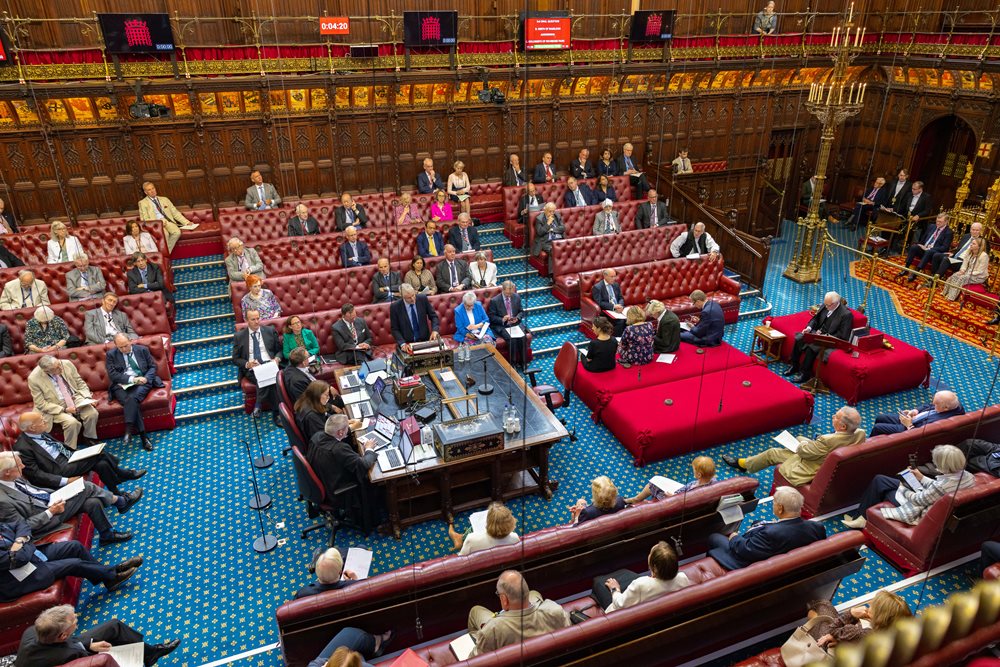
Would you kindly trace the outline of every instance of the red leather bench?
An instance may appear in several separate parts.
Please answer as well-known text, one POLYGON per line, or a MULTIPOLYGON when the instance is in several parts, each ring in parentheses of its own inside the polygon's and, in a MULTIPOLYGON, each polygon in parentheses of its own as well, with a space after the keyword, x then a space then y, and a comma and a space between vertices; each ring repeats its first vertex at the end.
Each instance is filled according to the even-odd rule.
MULTIPOLYGON (((69 234, 78 238, 84 250, 92 260, 105 257, 117 257, 125 255, 122 238, 124 233, 124 218, 119 225, 116 221, 111 221, 112 224, 88 225, 80 227, 70 227, 69 234)), ((4 242, 9 250, 24 262, 26 266, 47 264, 48 255, 47 243, 51 236, 48 228, 33 230, 4 236, 4 242)), ((166 247, 161 230, 151 227, 147 230, 152 234, 162 254, 166 247)))
MULTIPOLYGON (((972 436, 995 441, 1000 439, 1000 405, 995 405, 929 424, 925 427, 888 435, 875 436, 858 445, 838 448, 828 455, 810 483, 797 488, 804 496, 803 515, 808 517, 824 515, 856 504, 870 481, 877 474, 901 470, 909 464, 909 455, 915 455, 920 462, 929 461, 932 449, 939 444, 954 444, 972 436)), ((788 484, 776 467, 771 492, 779 486, 788 484)))
MULTIPOLYGON (((57 581, 46 589, 21 597, 15 601, 0 604, 0 653, 7 655, 15 653, 20 642, 21 636, 26 629, 33 624, 38 615, 43 611, 54 606, 65 604, 76 606, 83 580, 75 577, 67 577, 57 581)), ((81 515, 64 524, 68 527, 56 531, 36 540, 36 543, 50 543, 76 540, 90 548, 94 532, 93 525, 88 517, 81 515)))
POLYGON ((693 173, 710 173, 728 170, 728 163, 725 159, 721 161, 712 161, 692 163, 691 166, 693 173))
MULTIPOLYGON (((65 303, 69 301, 66 286, 66 274, 75 267, 72 263, 62 263, 58 264, 42 264, 30 266, 0 269, 0 285, 16 278, 18 272, 24 269, 31 269, 37 278, 46 284, 50 301, 54 303, 65 303)), ((118 295, 128 294, 126 274, 128 267, 124 256, 89 258, 90 265, 101 269, 110 291, 114 291, 118 295)), ((164 257, 158 253, 151 253, 146 256, 150 261, 164 267, 164 257)), ((169 269, 169 258, 163 275, 168 288, 173 292, 173 284, 169 269)))
MULTIPOLYGON (((182 207, 177 207, 188 220, 199 225, 197 229, 184 231, 170 256, 175 259, 180 259, 220 254, 222 250, 219 223, 215 221, 213 211, 209 209, 186 210, 182 207)), ((117 216, 86 220, 77 220, 78 227, 110 226, 123 232, 126 221, 139 219, 137 213, 129 216, 117 216)), ((157 223, 146 222, 142 225, 159 239, 162 235, 162 226, 157 223)), ((161 249, 165 251, 166 245, 161 243, 161 249)))
MULTIPOLYGON (((524 247, 526 236, 523 226, 520 221, 518 204, 525 191, 525 186, 505 186, 502 191, 504 215, 504 233, 510 240, 513 247, 518 248, 524 247)), ((555 202, 558 208, 562 208, 567 187, 565 180, 560 179, 556 182, 536 185, 536 192, 543 202, 555 202)), ((615 189, 616 201, 624 201, 632 199, 632 194, 628 176, 619 176, 610 178, 610 185, 615 189)), ((588 179, 584 182, 592 189, 597 179, 588 179)))
MULTIPOLYGON (((871 333, 883 333, 884 339, 892 345, 892 349, 883 348, 863 351, 859 350, 857 357, 842 350, 833 350, 826 362, 817 361, 818 376, 829 389, 852 405, 862 400, 922 386, 928 386, 933 358, 930 353, 872 328, 871 333)), ((790 359, 795 334, 803 329, 811 317, 809 311, 775 318, 771 322, 771 327, 787 334, 782 347, 783 358, 790 359), (785 348, 789 351, 785 357, 785 348)))
POLYGON ((589 373, 579 363, 572 390, 592 411, 594 420, 599 422, 603 411, 615 397, 631 390, 674 382, 680 380, 756 363, 754 359, 724 342, 720 346, 704 348, 702 353, 697 352, 697 347, 683 344, 676 354, 673 364, 655 363, 627 368, 619 366, 609 372, 589 373))
MULTIPOLYGON (((585 207, 557 208, 556 212, 560 215, 565 227, 564 239, 569 239, 592 236, 593 226, 596 215, 602 210, 600 204, 585 207)), ((619 223, 623 231, 634 230, 634 219, 641 201, 637 200, 628 200, 621 202, 617 202, 613 205, 619 216, 619 223)), ((548 276, 548 252, 542 250, 538 256, 530 256, 528 261, 543 276, 548 276)), ((529 215, 529 223, 527 231, 527 246, 529 253, 535 237, 535 230, 534 225, 535 219, 543 212, 539 211, 529 215)))
MULTIPOLYGON (((786 335, 781 347, 780 354, 781 360, 786 362, 790 360, 794 344, 794 334, 803 330, 812 316, 812 311, 808 310, 787 315, 764 319, 770 322, 771 327, 777 329, 786 335)), ((852 328, 861 328, 867 326, 868 322, 867 316, 858 311, 851 309, 853 319, 852 328)))
POLYGON ((565 310, 580 308, 579 273, 594 270, 636 264, 671 258, 669 244, 687 228, 683 225, 670 225, 649 229, 625 231, 617 234, 579 237, 554 241, 552 252, 554 283, 552 294, 563 303, 565 310))
MULTIPOLYGON (((690 299, 690 294, 697 289, 704 291, 709 298, 719 303, 722 308, 726 323, 734 323, 738 318, 740 303, 740 287, 738 282, 724 275, 722 261, 711 262, 703 259, 676 258, 618 268, 618 277, 623 299, 627 305, 643 304, 650 299, 660 300, 668 308, 680 316, 694 315, 699 313, 690 299)), ((591 290, 596 283, 604 278, 600 269, 579 274, 581 319, 580 330, 589 337, 594 337, 590 324, 599 313, 598 304, 591 299, 591 290)))
MULTIPOLYGON (((565 603, 569 610, 584 609, 591 618, 581 623, 540 635, 462 663, 471 667, 564 664, 663 664, 663 656, 670 656, 669 664, 678 664, 759 635, 763 631, 801 618, 801 602, 792 590, 801 587, 799 594, 811 599, 829 599, 843 578, 861 569, 864 559, 859 553, 860 537, 842 533, 742 569, 726 572, 712 559, 707 557, 680 567, 694 585, 610 614, 601 613, 592 598, 584 597, 565 603)), ((448 665, 457 663, 448 646, 451 635, 416 649, 418 654, 432 665, 448 665)), ((590 591, 589 571, 582 571, 580 579, 581 588, 590 591)), ((548 588, 543 584, 536 586, 548 596, 548 588)))
MULTIPOLYGON (((156 334, 169 335, 172 329, 167 315, 162 293, 155 292, 131 295, 125 294, 119 295, 118 308, 127 314, 134 331, 141 336, 156 334)), ((83 331, 86 312, 100 306, 98 299, 67 303, 55 303, 50 306, 56 315, 64 319, 70 332, 83 340, 84 336, 83 331)), ((7 324, 15 354, 24 354, 23 341, 25 322, 33 317, 36 307, 13 310, 0 311, 0 323, 7 324)))
POLYGON ((1000 534, 1000 479, 986 473, 976 473, 974 486, 944 497, 934 503, 915 526, 884 518, 878 508, 890 505, 885 502, 868 509, 866 517, 868 522, 864 532, 872 547, 908 577, 978 550, 984 541, 997 539, 1000 534))
POLYGON ((603 423, 633 455, 635 465, 639 466, 719 444, 808 422, 812 416, 813 396, 762 366, 746 365, 617 394, 601 412, 603 423))
POLYGON ((379 574, 342 589, 284 603, 276 612, 284 659, 290 667, 298 667, 312 660, 339 629, 347 624, 375 631, 376 627, 392 627, 396 633, 396 646, 408 646, 420 640, 412 620, 420 616, 424 636, 435 637, 465 625, 468 609, 474 604, 495 604, 495 577, 510 566, 522 570, 530 583, 550 597, 556 598, 578 592, 582 572, 593 569, 595 575, 622 567, 643 565, 651 545, 682 532, 684 549, 689 554, 704 553, 708 535, 724 527, 716 511, 719 497, 733 493, 743 495, 745 508, 755 507, 755 480, 736 477, 690 492, 686 496, 645 502, 613 515, 598 518, 576 527, 565 525, 549 527, 524 536, 520 544, 477 552, 467 556, 449 555, 379 574))
MULTIPOLYGON (((396 345, 391 333, 389 309, 389 303, 359 305, 355 312, 364 318, 372 332, 376 357, 388 357, 395 351, 396 345)), ((305 327, 311 329, 316 335, 322 355, 334 354, 336 350, 332 334, 332 326, 340 317, 340 309, 333 309, 317 312, 300 314, 305 327)), ((455 332, 454 310, 461 302, 463 292, 432 295, 428 298, 439 318, 439 329, 446 345, 452 349, 457 345, 452 337, 455 332)), ((256 397, 256 386, 245 377, 240 383, 245 399, 245 410, 251 413, 256 397)), ((474 291, 486 308, 488 300, 500 292, 500 288, 485 288, 474 291)), ((263 322, 274 326, 280 334, 287 316, 263 322)), ((508 350, 504 340, 496 340, 497 351, 507 358, 508 350)), ((527 363, 531 361, 533 354, 530 348, 531 333, 528 339, 527 363)), ((236 325, 238 331, 247 325, 241 322, 236 325)))
MULTIPOLYGON (((265 288, 272 291, 281 305, 283 316, 336 309, 349 302, 356 306, 372 303, 371 281, 377 270, 376 266, 366 266, 306 273, 300 272, 296 275, 269 277, 265 282, 265 288)), ((245 281, 230 283, 231 298, 237 322, 243 322, 243 313, 240 305, 242 297, 248 292, 245 281)), ((399 260, 391 263, 393 269, 403 276, 409 269, 410 260, 399 260)), ((433 273, 438 262, 443 261, 442 257, 425 259, 425 267, 433 273)), ((457 256, 471 263, 475 253, 461 253, 457 256)), ((486 249, 485 254, 492 262, 492 250, 486 249)))
MULTIPOLYGON (((101 438, 120 437, 125 431, 123 406, 111 400, 108 395, 109 382, 105 365, 105 355, 111 344, 85 346, 61 351, 52 356, 72 361, 96 400, 95 408, 99 411, 98 432, 101 438)), ((163 335, 150 335, 136 341, 147 346, 156 362, 158 375, 164 382, 165 388, 154 389, 142 403, 145 426, 149 431, 171 429, 175 426, 174 410, 176 401, 171 389, 171 372, 169 358, 169 340, 165 343, 163 335)), ((3 394, 0 405, 0 416, 16 421, 20 414, 33 408, 33 403, 27 380, 28 376, 43 355, 33 354, 0 359, 0 370, 5 378, 3 394)))

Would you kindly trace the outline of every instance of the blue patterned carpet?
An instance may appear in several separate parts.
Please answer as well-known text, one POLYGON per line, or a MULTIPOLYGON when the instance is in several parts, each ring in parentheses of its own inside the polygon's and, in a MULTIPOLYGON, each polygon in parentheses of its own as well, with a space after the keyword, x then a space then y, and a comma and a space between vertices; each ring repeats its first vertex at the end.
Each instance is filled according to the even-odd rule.
MULTIPOLYGON (((215 410, 229 410, 222 414, 185 419, 174 432, 155 433, 156 451, 149 454, 134 446, 125 452, 119 440, 110 445, 129 467, 149 467, 144 500, 125 517, 116 518, 117 528, 137 531, 136 539, 124 545, 96 549, 97 558, 114 562, 141 552, 148 563, 121 592, 110 594, 85 584, 79 607, 83 629, 117 615, 159 641, 181 637, 183 645, 161 665, 200 665, 266 646, 278 639, 273 610, 310 579, 305 566, 312 552, 326 543, 322 530, 300 540, 299 531, 309 523, 297 495, 291 462, 280 454, 285 435, 264 420, 258 425, 262 449, 277 460, 274 466, 256 473, 261 487, 275 502, 261 517, 265 528, 282 540, 277 550, 258 556, 250 546, 260 530, 257 514, 248 508, 251 486, 245 442, 257 450, 257 431, 248 416, 233 410, 243 404, 232 367, 225 360, 231 351, 227 340, 199 342, 200 338, 232 334, 233 321, 227 296, 227 288, 219 256, 174 263, 179 299, 197 299, 179 306, 179 321, 216 316, 212 319, 181 324, 175 336, 178 364, 194 364, 179 371, 175 386, 188 390, 179 395, 178 416, 191 416, 215 410)), ((561 486, 551 503, 532 496, 511 502, 522 534, 568 520, 567 505, 589 494, 589 480, 598 473, 608 474, 625 494, 633 494, 655 473, 688 480, 692 457, 705 452, 716 460, 721 477, 730 475, 720 459, 723 452, 746 456, 770 445, 769 433, 637 469, 605 427, 593 424, 585 407, 576 400, 566 416, 580 438, 577 443, 562 442, 552 449, 551 470, 561 486)), ((988 396, 996 367, 980 351, 896 315, 887 293, 873 289, 867 306, 874 326, 933 353, 935 381, 956 390, 969 410, 997 401, 988 396)), ((823 291, 836 288, 855 306, 862 301, 864 285, 848 276, 848 257, 836 252, 825 262, 822 285, 798 286, 780 277, 792 248, 780 239, 773 246, 764 295, 778 314, 795 312, 822 300, 823 291)), ((555 348, 565 340, 582 340, 576 329, 579 311, 565 311, 547 291, 530 291, 545 285, 513 248, 493 247, 502 274, 528 272, 514 277, 531 311, 532 328, 554 326, 535 337, 534 349, 555 348)), ((434 521, 407 530, 401 541, 340 531, 339 547, 362 545, 375 551, 374 574, 447 553, 450 547, 444 522, 434 521)), ((841 586, 834 602, 846 601, 902 580, 902 575, 869 550, 865 568, 841 586)), ((968 568, 958 568, 901 590, 913 606, 938 603, 951 591, 967 586, 968 568)), ((933 387, 867 401, 858 406, 868 426, 875 414, 925 401, 933 387)), ((819 396, 813 423, 793 430, 814 436, 828 430, 831 414, 842 404, 837 396, 819 396)), ((757 316, 727 327, 727 341, 747 351, 757 316)), ((280 654, 274 648, 239 661, 238 665, 280 666, 280 654)), ((542 381, 551 381, 552 353, 537 356, 542 381)), ((483 234, 485 244, 505 241, 493 224, 483 234)), ((771 486, 770 470, 758 474, 762 497, 771 486)), ((764 502, 751 519, 767 518, 771 505, 764 502)), ((762 300, 749 298, 743 309, 759 308, 762 300)), ((826 521, 828 531, 840 530, 838 521, 826 521)))

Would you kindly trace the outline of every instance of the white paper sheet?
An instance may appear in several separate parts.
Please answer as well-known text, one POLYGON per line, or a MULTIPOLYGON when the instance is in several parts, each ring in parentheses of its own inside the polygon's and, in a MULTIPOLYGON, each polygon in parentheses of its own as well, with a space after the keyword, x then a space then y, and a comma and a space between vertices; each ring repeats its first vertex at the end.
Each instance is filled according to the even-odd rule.
POLYGON ((82 398, 74 401, 77 408, 85 407, 96 403, 96 400, 92 398, 82 398))
POLYGON ((9 573, 18 581, 23 581, 38 568, 33 563, 29 562, 23 566, 9 570, 9 573))
POLYGON ((440 374, 440 379, 444 382, 453 382, 457 380, 457 379, 453 371, 442 371, 440 374))
POLYGON ((49 503, 50 507, 61 500, 67 500, 81 493, 85 490, 85 484, 82 477, 75 481, 51 493, 49 503))
POLYGON ((101 443, 93 446, 79 449, 75 452, 72 455, 67 461, 71 463, 90 458, 99 454, 103 451, 106 446, 106 443, 101 443))
POLYGON ((349 547, 344 564, 344 570, 350 570, 357 575, 357 579, 359 580, 368 578, 373 557, 373 551, 357 547, 349 547))
POLYGON ((517 339, 522 338, 526 335, 523 330, 518 324, 507 329, 508 335, 513 339, 517 339))
POLYGON ((743 519, 744 515, 742 509, 739 505, 735 505, 721 509, 718 512, 725 525, 730 525, 738 523, 743 519))
POLYGON ((769 331, 769 335, 774 339, 779 339, 785 337, 784 333, 775 329, 771 328, 769 331))
POLYGON ((686 322, 681 322, 680 324, 680 328, 685 331, 690 331, 693 327, 692 323, 686 322))
POLYGON ((341 397, 345 405, 349 405, 369 400, 368 391, 362 390, 350 393, 342 394, 341 397))
POLYGON ((143 667, 144 644, 140 642, 117 646, 113 646, 108 652, 116 661, 120 667, 143 667))
POLYGON ((788 449, 794 453, 797 453, 800 443, 796 437, 786 430, 773 437, 774 440, 787 449, 788 449))
POLYGON ((466 633, 452 641, 449 645, 456 658, 460 661, 465 661, 470 657, 476 645, 476 643, 470 634, 466 633))
POLYGON ((626 316, 623 312, 619 312, 612 310, 604 310, 604 313, 609 317, 613 319, 620 320, 625 320, 626 316))
POLYGON ((483 511, 476 512, 470 515, 470 522, 474 533, 482 534, 486 534, 486 525, 488 510, 481 510, 483 511))
POLYGON ((484 323, 478 330, 476 334, 477 339, 480 340, 486 335, 487 331, 489 331, 489 327, 484 323))
POLYGON ((660 363, 671 364, 676 360, 676 354, 666 353, 662 353, 657 356, 656 362, 660 363))
POLYGON ((256 366, 252 370, 256 379, 258 388, 262 388, 274 385, 276 382, 276 378, 279 370, 276 362, 272 360, 256 366))
POLYGON ((686 256, 687 259, 700 259, 701 256, 699 252, 695 251, 693 251, 686 256))
POLYGON ((666 493, 673 494, 680 490, 684 485, 684 484, 662 476, 654 476, 649 479, 649 483, 655 486, 666 493))

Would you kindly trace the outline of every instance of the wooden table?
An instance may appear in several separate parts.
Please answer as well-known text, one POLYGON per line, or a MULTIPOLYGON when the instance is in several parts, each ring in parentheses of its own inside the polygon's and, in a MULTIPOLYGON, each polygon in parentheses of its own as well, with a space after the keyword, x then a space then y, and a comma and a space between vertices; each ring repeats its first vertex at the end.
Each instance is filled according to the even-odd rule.
POLYGON ((784 334, 766 325, 759 325, 754 328, 754 335, 751 354, 754 358, 760 359, 766 365, 780 360, 781 354, 781 348, 785 338, 784 334))
MULTIPOLYGON (((521 432, 506 437, 504 449, 447 462, 439 457, 383 473, 377 464, 368 472, 371 483, 384 488, 390 526, 394 536, 399 540, 403 527, 434 519, 452 520, 455 513, 534 493, 550 500, 558 484, 548 477, 548 454, 551 446, 569 434, 566 429, 503 357, 496 353, 494 346, 485 344, 472 347, 471 358, 478 363, 456 364, 453 370, 458 380, 442 384, 438 368, 419 373, 434 404, 440 396, 455 397, 460 385, 464 394, 464 379, 471 375, 477 382, 467 390, 473 394, 483 377, 483 357, 487 355, 486 368, 495 392, 487 396, 478 396, 479 413, 491 412, 500 424, 509 394, 522 419, 521 432)), ((471 407, 463 402, 454 402, 438 408, 438 417, 447 421, 464 416, 471 407)), ((388 387, 385 392, 385 403, 397 407, 388 387)), ((357 367, 347 367, 336 370, 339 387, 339 376, 357 367)))

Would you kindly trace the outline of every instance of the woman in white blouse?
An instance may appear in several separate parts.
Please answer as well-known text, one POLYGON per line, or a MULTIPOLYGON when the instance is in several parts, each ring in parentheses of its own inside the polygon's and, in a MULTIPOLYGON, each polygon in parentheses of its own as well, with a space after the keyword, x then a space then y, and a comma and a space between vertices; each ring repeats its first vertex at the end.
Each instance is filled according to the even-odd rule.
POLYGON ((962 288, 972 284, 984 284, 989 276, 989 261, 988 242, 981 238, 972 238, 963 258, 961 266, 957 272, 948 279, 943 295, 946 299, 953 300, 958 299, 962 288))
POLYGON ((474 261, 470 264, 469 269, 473 288, 492 287, 497 285, 497 268, 496 264, 488 261, 485 253, 480 251, 475 254, 474 261))
POLYGON ((501 503, 495 502, 490 504, 487 513, 484 533, 473 532, 471 528, 464 534, 460 534, 455 531, 453 524, 449 524, 448 532, 453 542, 455 550, 459 550, 459 555, 466 555, 498 546, 518 544, 520 536, 513 530, 516 526, 516 519, 508 508, 501 503))
POLYGON ((157 253, 159 250, 153 237, 147 232, 142 230, 140 223, 134 219, 126 223, 125 231, 125 235, 123 239, 125 254, 130 255, 140 251, 144 253, 157 253))
POLYGON ((47 263, 51 264, 71 262, 84 253, 82 246, 78 238, 69 234, 66 224, 60 221, 56 221, 51 224, 50 231, 51 237, 47 243, 47 250, 48 254, 47 263))
POLYGON ((640 576, 628 570, 618 570, 609 577, 596 577, 593 586, 593 596, 607 613, 622 609, 688 586, 692 583, 685 574, 678 571, 678 559, 675 551, 668 543, 661 541, 652 547, 648 557, 650 575, 640 576))
POLYGON ((464 172, 464 163, 461 161, 456 161, 453 166, 454 170, 448 177, 446 188, 451 200, 460 204, 461 211, 465 213, 471 213, 471 184, 468 174, 464 172))

